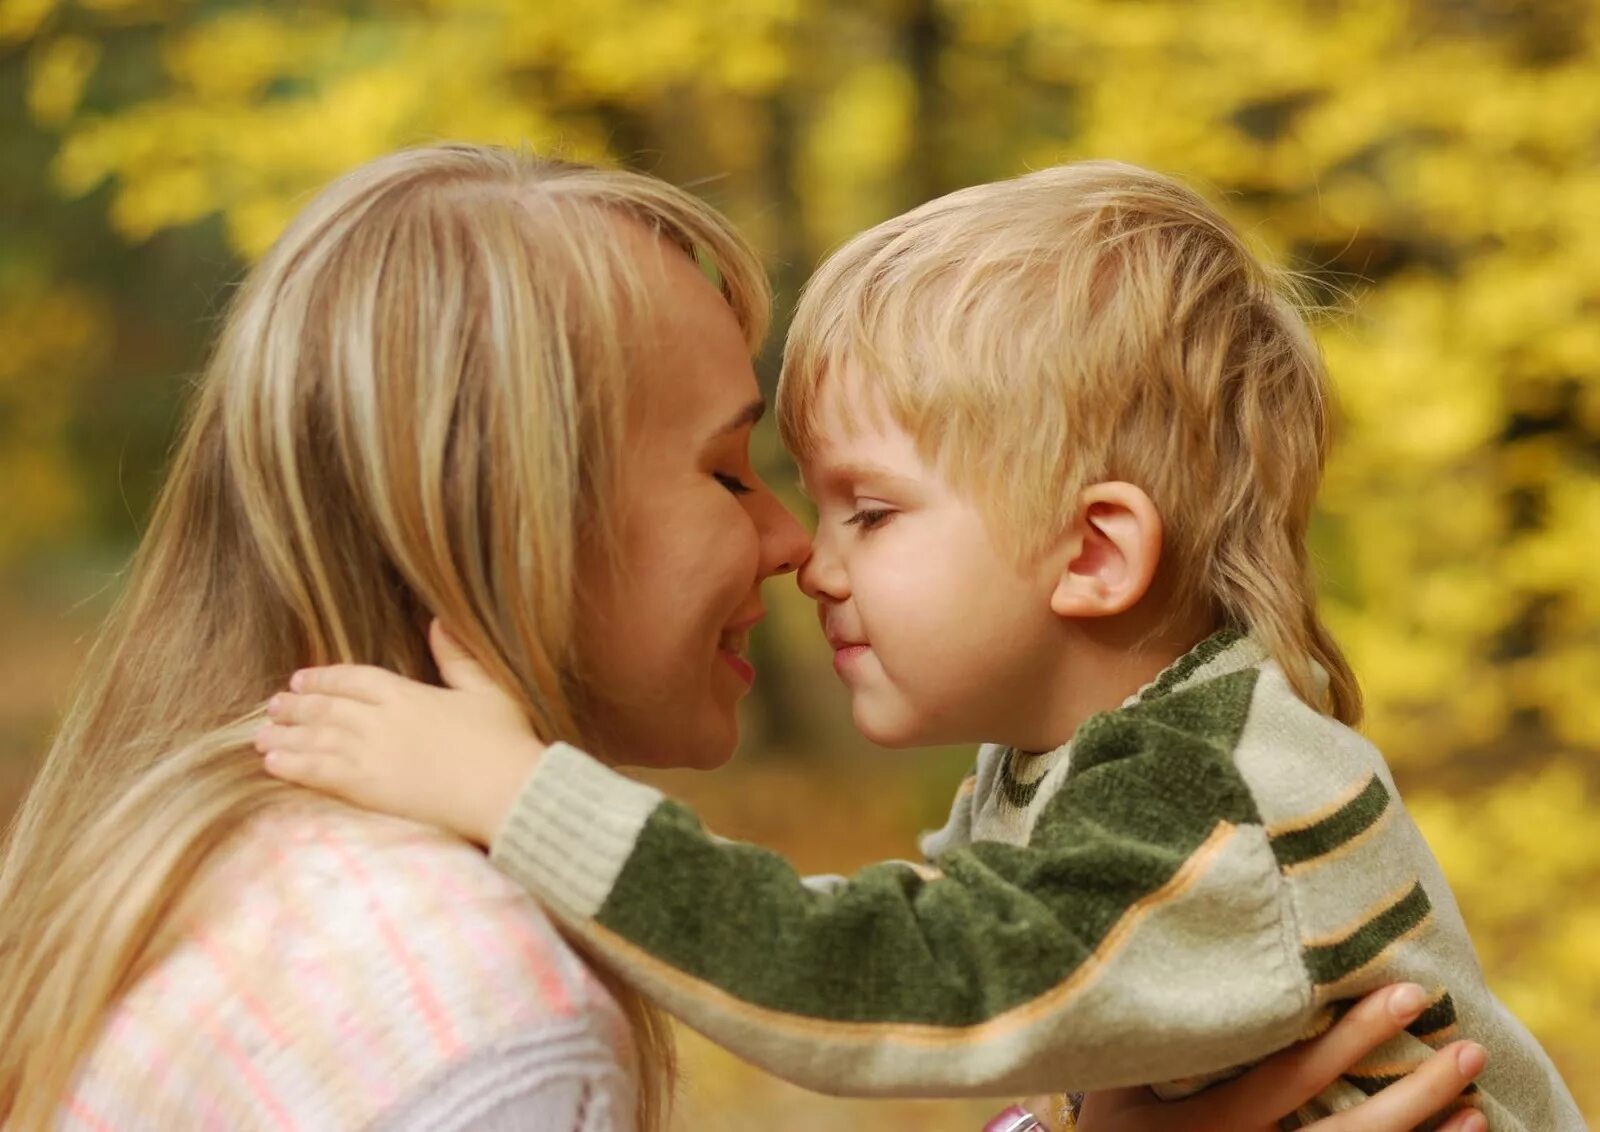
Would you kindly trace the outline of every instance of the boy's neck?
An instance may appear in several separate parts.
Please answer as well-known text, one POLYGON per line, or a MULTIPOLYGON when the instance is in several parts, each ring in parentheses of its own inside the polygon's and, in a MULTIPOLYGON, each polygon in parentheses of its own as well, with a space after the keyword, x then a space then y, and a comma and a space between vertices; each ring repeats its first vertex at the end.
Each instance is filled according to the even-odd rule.
POLYGON ((1184 618, 1165 625, 1166 617, 1140 616, 1137 608, 1119 617, 1077 620, 1067 626, 1067 640, 1063 642, 1063 668, 1039 750, 1051 750, 1068 742, 1085 720, 1098 713, 1115 710, 1217 629, 1214 619, 1208 615, 1184 618))

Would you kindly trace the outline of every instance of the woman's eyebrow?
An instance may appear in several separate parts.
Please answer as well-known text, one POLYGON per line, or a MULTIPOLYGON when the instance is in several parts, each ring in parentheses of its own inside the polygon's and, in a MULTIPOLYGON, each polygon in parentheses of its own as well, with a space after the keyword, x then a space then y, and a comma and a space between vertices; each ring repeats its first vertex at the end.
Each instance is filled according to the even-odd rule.
POLYGON ((764 416, 767 406, 765 399, 759 397, 746 405, 725 423, 708 437, 708 443, 725 437, 747 426, 753 426, 764 416))

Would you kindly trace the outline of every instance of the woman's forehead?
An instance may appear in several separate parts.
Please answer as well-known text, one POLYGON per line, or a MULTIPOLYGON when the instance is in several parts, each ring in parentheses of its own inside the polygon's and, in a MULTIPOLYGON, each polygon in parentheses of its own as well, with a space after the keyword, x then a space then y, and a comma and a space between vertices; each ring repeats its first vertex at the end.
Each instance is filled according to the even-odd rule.
POLYGON ((684 437, 707 438, 726 430, 728 423, 763 403, 742 330, 734 314, 719 292, 685 260, 692 279, 677 278, 671 287, 664 278, 650 279, 642 340, 635 344, 630 403, 635 424, 650 429, 667 429, 684 437))

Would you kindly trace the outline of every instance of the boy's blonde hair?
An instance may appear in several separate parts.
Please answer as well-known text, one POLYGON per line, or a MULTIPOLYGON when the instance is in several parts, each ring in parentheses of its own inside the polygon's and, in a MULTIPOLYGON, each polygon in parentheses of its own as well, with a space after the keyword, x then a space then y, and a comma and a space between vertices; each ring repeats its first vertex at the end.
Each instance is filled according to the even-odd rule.
POLYGON ((1288 277, 1260 263, 1235 231, 1200 195, 1166 176, 1121 163, 1083 161, 953 193, 875 227, 846 244, 818 270, 800 300, 786 350, 776 413, 784 441, 802 462, 817 442, 826 382, 847 372, 915 441, 923 457, 984 509, 994 533, 1024 560, 1043 551, 1073 519, 1080 490, 1096 482, 1122 479, 1146 490, 1165 519, 1163 566, 1176 616, 1196 610, 1253 633, 1278 661, 1303 700, 1349 724, 1360 720, 1360 695, 1353 673, 1317 613, 1306 533, 1330 440, 1332 405, 1322 359, 1298 311, 1288 277))
MULTIPOLYGON (((634 221, 713 266, 753 351, 766 330, 769 296, 760 261, 715 210, 653 177, 545 160, 495 148, 445 145, 393 154, 352 171, 315 196, 253 271, 233 301, 118 607, 100 637, 43 767, 15 822, 0 865, 0 1125, 21 1130, 52 1127, 73 1073, 99 1036, 113 1004, 169 951, 183 930, 184 906, 211 855, 256 813, 295 792, 266 776, 250 740, 265 701, 300 666, 348 662, 382 665, 418 679, 437 676, 424 639, 429 617, 441 616, 550 740, 578 738, 582 676, 572 671, 579 545, 604 544, 625 419, 651 296, 619 221, 634 221)), ((641 1126, 659 1126, 672 1064, 669 1031, 641 998, 601 972, 632 1021, 641 1063, 641 1126)))

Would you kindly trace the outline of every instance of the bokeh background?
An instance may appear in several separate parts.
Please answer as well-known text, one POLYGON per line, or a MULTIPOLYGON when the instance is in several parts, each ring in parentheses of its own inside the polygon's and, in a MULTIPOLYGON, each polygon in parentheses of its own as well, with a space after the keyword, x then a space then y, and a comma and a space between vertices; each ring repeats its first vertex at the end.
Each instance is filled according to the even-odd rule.
MULTIPOLYGON (((1189 177, 1272 255, 1314 279, 1326 309, 1317 322, 1347 417, 1314 535, 1328 610, 1369 695, 1369 725, 1456 887, 1494 988, 1547 1044, 1592 1120, 1600 1120, 1600 462, 1600 6, 1591 0, 540 0, 391 0, 249 3, 208 0, 0 0, 0 820, 24 786, 146 514, 181 403, 232 285, 311 189, 362 160, 406 144, 449 137, 519 143, 638 167, 693 188, 729 213, 767 257, 778 292, 778 332, 807 273, 843 237, 939 193, 1062 160, 1108 155, 1189 177)), ((725 833, 774 843, 810 869, 843 870, 905 851, 916 828, 937 823, 968 752, 881 753, 854 737, 803 599, 779 585, 757 659, 765 673, 740 761, 714 776, 665 775, 725 833)), ((969 1128, 994 1106, 828 1102, 782 1085, 691 1039, 681 1125, 697 1129, 969 1128)), ((760 461, 781 486, 793 476, 770 431, 760 434, 760 461)), ((770 384, 780 336, 761 363, 770 384)))

